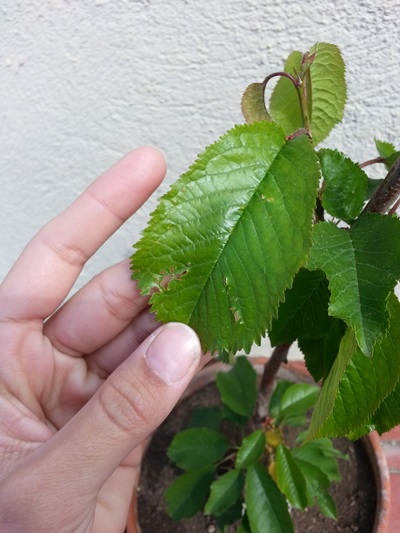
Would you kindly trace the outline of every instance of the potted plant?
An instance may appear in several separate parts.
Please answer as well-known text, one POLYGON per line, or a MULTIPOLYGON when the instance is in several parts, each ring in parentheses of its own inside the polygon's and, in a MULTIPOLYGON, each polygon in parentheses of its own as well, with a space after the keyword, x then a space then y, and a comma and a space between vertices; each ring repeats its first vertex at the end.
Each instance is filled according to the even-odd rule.
MULTIPOLYGON (((317 43, 307 53, 294 52, 288 57, 283 71, 270 74, 260 83, 252 83, 243 94, 242 109, 247 123, 234 127, 204 151, 193 165, 161 199, 132 257, 132 272, 144 294, 152 294, 150 302, 160 321, 184 321, 196 330, 205 349, 223 361, 233 364, 235 355, 240 349, 247 353, 267 332, 275 351, 263 374, 255 403, 260 416, 267 417, 276 370, 286 358, 289 347, 296 341, 303 353, 307 370, 321 386, 303 447, 317 439, 344 436, 355 439, 375 429, 382 434, 400 422, 400 331, 400 304, 394 291, 400 276, 400 222, 396 214, 400 193, 400 155, 391 143, 375 140, 378 156, 361 164, 354 162, 337 150, 317 147, 342 119, 346 100, 345 66, 339 48, 329 43, 317 43), (375 163, 386 169, 383 179, 371 179, 364 169, 375 163), (267 85, 274 78, 279 78, 270 96, 268 110, 265 104, 267 85)), ((256 518, 266 507, 252 499, 249 479, 253 480, 267 499, 274 482, 263 461, 264 454, 256 455, 255 461, 242 467, 245 504, 241 527, 262 532, 256 518)), ((281 441, 277 453, 287 464, 285 482, 301 492, 294 479, 304 477, 302 506, 309 504, 306 474, 293 465, 293 456, 281 441)), ((286 500, 294 505, 293 495, 283 489, 281 475, 281 488, 286 498, 278 513, 287 513, 286 500)), ((238 397, 238 404, 246 405, 246 397, 238 397)))

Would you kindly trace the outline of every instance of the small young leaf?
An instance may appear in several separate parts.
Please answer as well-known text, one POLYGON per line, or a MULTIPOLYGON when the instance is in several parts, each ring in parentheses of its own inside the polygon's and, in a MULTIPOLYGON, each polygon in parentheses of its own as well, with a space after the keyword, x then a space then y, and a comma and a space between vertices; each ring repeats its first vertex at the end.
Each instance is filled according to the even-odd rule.
POLYGON ((249 467, 246 478, 246 491, 245 495, 246 511, 252 533, 263 533, 267 532, 282 533, 294 533, 293 525, 288 510, 287 504, 283 495, 274 482, 265 468, 261 463, 257 462, 249 467))
POLYGON ((205 514, 210 514, 216 516, 220 515, 229 509, 241 497, 244 486, 245 480, 243 473, 239 470, 233 469, 224 474, 212 483, 210 490, 210 495, 205 506, 205 514))
POLYGON ((333 499, 327 492, 322 491, 318 494, 317 499, 318 503, 321 513, 325 516, 332 519, 337 520, 337 512, 336 505, 333 499))
POLYGON ((307 497, 307 491, 306 482, 302 473, 292 456, 290 451, 282 444, 277 447, 276 459, 277 475, 278 485, 280 489, 286 496, 289 502, 294 507, 302 510, 306 507, 308 502, 307 497))
POLYGON ((359 215, 363 207, 367 192, 368 184, 368 176, 359 166, 341 153, 336 150, 328 149, 323 149, 318 152, 321 165, 322 174, 324 179, 324 187, 322 199, 323 206, 330 215, 339 219, 350 222, 359 215))
POLYGON ((286 390, 294 384, 292 382, 285 380, 279 380, 276 385, 273 391, 270 399, 269 408, 269 414, 274 420, 279 415, 282 398, 286 390))
POLYGON ((299 465, 299 461, 303 461, 312 465, 316 465, 321 472, 328 478, 329 482, 340 481, 341 478, 336 458, 347 459, 339 451, 334 449, 331 440, 327 439, 318 439, 310 442, 306 442, 303 446, 292 449, 292 457, 299 465))
MULTIPOLYGON (((318 43, 310 49, 310 54, 317 52, 310 69, 312 84, 311 126, 313 141, 315 146, 325 139, 335 125, 342 120, 346 97, 345 66, 339 50, 336 46, 328 43, 318 43)), ((273 120, 280 124, 288 135, 299 129, 304 127, 301 116, 298 96, 295 87, 288 79, 282 77, 275 86, 270 102, 270 112, 273 120)), ((301 62, 303 55, 297 51, 289 56, 284 69, 289 74, 294 75, 301 70, 301 62)))
POLYGON ((259 343, 296 273, 307 260, 311 242, 312 224, 319 177, 319 167, 316 155, 308 138, 304 135, 288 140, 280 127, 270 122, 260 122, 235 127, 205 151, 187 173, 178 180, 161 200, 142 236, 132 260, 133 277, 137 279, 142 293, 153 293, 150 300, 159 320, 164 322, 177 321, 190 325, 199 335, 204 351, 236 353, 240 348, 249 352, 254 342, 259 343))
POLYGON ((198 407, 193 410, 188 426, 188 428, 193 428, 206 427, 219 432, 221 420, 221 409, 217 406, 210 406, 208 407, 198 407))
POLYGON ((292 455, 294 460, 296 464, 302 473, 304 477, 306 483, 307 491, 307 506, 311 506, 314 505, 316 499, 321 491, 329 488, 330 484, 329 478, 327 476, 319 467, 317 464, 313 464, 307 461, 297 458, 293 453, 292 455))
POLYGON ((364 354, 371 357, 374 344, 383 337, 388 325, 386 306, 386 300, 400 276, 400 222, 398 218, 378 214, 366 213, 360 217, 349 231, 330 223, 320 223, 315 226, 311 253, 308 268, 324 270, 327 276, 331 293, 331 301, 329 307, 330 314, 345 321, 355 331, 357 342, 364 354))
POLYGON ((393 293, 388 300, 389 326, 385 337, 376 344, 373 358, 366 358, 354 345, 354 337, 350 329, 343 339, 338 356, 318 398, 310 425, 310 436, 342 436, 350 433, 366 423, 370 423, 372 417, 384 399, 395 389, 400 377, 400 331, 398 325, 400 321, 400 304, 396 297, 393 293))
POLYGON ((385 159, 385 166, 388 171, 395 161, 400 154, 396 150, 393 144, 375 139, 375 144, 377 149, 380 156, 385 159))
POLYGON ((225 437, 221 434, 213 430, 206 428, 195 428, 188 429, 176 434, 168 449, 168 456, 178 467, 188 471, 199 470, 216 462, 223 457, 228 448, 229 444, 225 437))
POLYGON ((325 275, 322 271, 311 271, 301 268, 294 279, 292 287, 285 292, 285 301, 280 304, 278 311, 278 317, 272 320, 272 323, 268 333, 272 346, 293 342, 300 338, 316 338, 324 334, 329 324, 328 305, 330 294, 327 281, 325 275))
POLYGON ((264 451, 265 447, 265 432, 261 430, 257 430, 251 434, 243 439, 242 443, 237 453, 235 468, 240 469, 246 468, 258 460, 264 451))
POLYGON ((256 373, 253 367, 246 357, 241 356, 236 359, 235 364, 232 369, 227 372, 219 372, 216 378, 216 382, 222 401, 229 409, 242 416, 250 416, 254 410, 257 396, 256 379, 256 373))
POLYGON ((165 499, 167 503, 167 511, 170 516, 176 520, 180 520, 184 518, 189 518, 193 516, 202 509, 207 499, 214 476, 214 467, 207 467, 204 469, 193 472, 186 472, 177 478, 168 488, 164 494, 165 499))
POLYGON ((246 89, 243 95, 241 104, 242 112, 247 123, 249 124, 260 121, 270 121, 272 120, 266 108, 264 98, 264 89, 262 83, 251 83, 246 89))
POLYGON ((304 425, 307 411, 314 406, 320 391, 319 387, 310 384, 300 383, 295 383, 287 388, 282 397, 279 413, 275 421, 275 425, 280 425, 285 424, 293 426, 299 426, 304 425))

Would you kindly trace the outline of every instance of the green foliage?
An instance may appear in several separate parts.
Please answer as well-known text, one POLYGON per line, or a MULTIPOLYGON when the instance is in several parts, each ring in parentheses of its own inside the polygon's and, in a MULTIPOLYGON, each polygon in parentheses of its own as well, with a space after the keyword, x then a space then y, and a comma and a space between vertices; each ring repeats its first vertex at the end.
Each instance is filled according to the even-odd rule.
POLYGON ((279 533, 287 533, 294 532, 293 526, 288 511, 287 504, 282 494, 265 468, 261 463, 258 462, 249 467, 246 478, 246 494, 245 499, 247 515, 252 533, 261 533, 268 531, 279 533))
POLYGON ((264 98, 264 88, 262 83, 253 83, 248 86, 243 95, 241 105, 243 114, 248 124, 260 121, 270 121, 272 120, 266 108, 264 98))
POLYGON ((318 152, 320 160, 322 175, 324 179, 324 187, 322 197, 322 204, 327 213, 338 219, 350 222, 359 215, 363 207, 367 192, 368 182, 368 175, 355 163, 336 150, 324 149, 318 152))
POLYGON ((139 242, 132 261, 135 276, 143 292, 147 294, 156 289, 150 300, 160 321, 181 321, 193 327, 200 336, 204 350, 236 352, 240 349, 249 350, 254 342, 259 343, 288 287, 299 268, 305 264, 311 244, 311 231, 319 174, 317 158, 309 141, 305 135, 287 141, 282 129, 273 123, 261 122, 255 124, 236 127, 205 151, 187 173, 182 176, 161 200, 139 242))
MULTIPOLYGON (((334 516, 334 505, 328 494, 331 481, 340 479, 336 460, 346 458, 333 448, 329 440, 320 439, 307 444, 302 437, 298 446, 289 449, 285 442, 284 423, 305 427, 305 416, 315 404, 318 388, 312 385, 280 381, 271 398, 267 427, 258 420, 254 431, 254 419, 246 427, 241 440, 226 440, 226 435, 236 435, 226 431, 227 420, 218 430, 209 428, 209 422, 203 415, 210 412, 213 428, 216 422, 215 413, 220 412, 219 406, 202 409, 200 418, 198 409, 190 420, 204 421, 204 427, 185 430, 177 434, 169 445, 168 456, 184 471, 166 491, 167 511, 175 519, 192 516, 201 509, 214 517, 221 531, 227 525, 240 522, 239 531, 264 531, 265 523, 275 531, 293 531, 286 500, 294 507, 304 509, 309 506, 318 505, 327 516, 334 516), (275 481, 271 476, 267 467, 275 463, 277 476, 275 481), (274 430, 279 437, 276 445, 266 436, 274 430), (246 507, 246 513, 243 517, 243 502, 246 507)), ((223 379, 224 386, 219 387, 222 405, 234 393, 242 396, 244 391, 252 399, 257 389, 256 381, 249 378, 251 365, 245 357, 238 357, 231 371, 217 373, 217 382, 223 379)), ((246 422, 254 410, 256 405, 252 402, 252 408, 246 408, 246 422)))
POLYGON ((228 448, 228 442, 220 433, 207 427, 193 428, 177 434, 174 438, 169 448, 168 453, 169 458, 176 463, 179 467, 188 471, 198 470, 213 464, 217 461, 222 458, 228 448))
POLYGON ((254 409, 257 397, 256 380, 256 372, 246 357, 238 357, 234 366, 226 373, 222 372, 218 374, 216 383, 220 393, 223 404, 236 414, 246 417, 250 416, 254 409))
POLYGON ((400 222, 395 211, 399 204, 400 177, 393 167, 400 154, 391 142, 375 140, 377 153, 362 165, 354 162, 334 148, 314 149, 342 119, 346 98, 345 66, 337 46, 319 42, 304 54, 296 51, 289 55, 283 70, 248 85, 241 103, 246 124, 235 126, 204 151, 184 175, 174 183, 160 201, 132 256, 133 275, 160 322, 181 321, 196 329, 204 350, 231 364, 237 351, 247 352, 268 333, 272 346, 285 350, 293 341, 298 343, 311 376, 322 383, 321 393, 316 387, 279 382, 272 395, 269 408, 271 427, 249 427, 249 417, 265 399, 264 390, 257 396, 256 374, 246 359, 241 356, 231 370, 217 377, 223 407, 203 410, 193 415, 190 429, 174 439, 168 455, 186 471, 168 495, 171 515, 184 517, 203 506, 216 517, 218 528, 240 521, 239 531, 292 531, 286 501, 299 508, 317 504, 327 517, 336 518, 335 506, 327 491, 331 482, 338 480, 337 458, 330 441, 319 437, 344 436, 355 439, 375 428, 381 433, 400 423, 400 305, 393 291, 400 278, 400 222), (309 431, 301 446, 289 450, 284 441, 282 426, 303 424, 319 393, 309 431), (234 424, 237 432, 243 432, 243 440, 233 445, 220 433, 224 424, 234 424), (381 179, 368 177, 368 165, 380 163, 381 179), (268 81, 278 76, 267 106, 268 81), (200 498, 192 502, 187 492, 199 492, 200 498), (210 471, 214 481, 210 497, 210 471), (243 501, 247 510, 242 517, 243 501))
MULTIPOLYGON (((319 43, 310 49, 310 54, 316 52, 315 58, 309 68, 312 96, 308 112, 311 118, 311 132, 314 145, 318 144, 325 139, 335 125, 342 120, 346 97, 345 66, 339 50, 335 45, 324 43, 319 43)), ((275 87, 270 100, 270 113, 274 121, 281 125, 288 136, 304 126, 303 117, 305 110, 299 106, 299 94, 289 79, 282 76, 275 87)), ((284 67, 284 71, 294 76, 301 71, 302 53, 297 51, 290 55, 284 67)))
POLYGON ((366 355, 371 356, 376 342, 383 337, 388 325, 387 299, 400 276, 400 221, 395 217, 366 213, 360 217, 349 230, 338 227, 332 223, 321 223, 315 226, 313 243, 308 268, 321 268, 328 278, 331 297, 329 308, 330 314, 345 321, 355 332, 357 343, 366 355))

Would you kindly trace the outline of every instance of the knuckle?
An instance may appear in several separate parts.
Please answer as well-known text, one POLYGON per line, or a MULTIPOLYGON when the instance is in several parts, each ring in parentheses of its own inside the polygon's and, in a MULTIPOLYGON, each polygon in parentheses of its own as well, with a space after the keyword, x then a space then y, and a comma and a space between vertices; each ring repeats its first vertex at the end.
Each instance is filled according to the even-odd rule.
POLYGON ((104 387, 99 390, 99 405, 102 412, 113 426, 123 433, 131 435, 137 433, 140 428, 146 427, 151 424, 151 409, 149 409, 150 402, 144 396, 143 387, 133 387, 128 383, 116 385, 113 379, 109 378, 104 387))

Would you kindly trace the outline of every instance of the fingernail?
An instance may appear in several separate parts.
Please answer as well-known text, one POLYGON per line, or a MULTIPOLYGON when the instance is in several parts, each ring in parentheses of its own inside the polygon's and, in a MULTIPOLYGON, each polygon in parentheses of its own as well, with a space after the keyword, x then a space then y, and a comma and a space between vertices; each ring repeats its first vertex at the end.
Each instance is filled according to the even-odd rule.
POLYGON ((159 330, 146 351, 145 355, 147 363, 151 370, 155 373, 165 382, 169 384, 175 383, 181 380, 200 356, 200 344, 197 336, 192 329, 185 325, 181 324, 170 323, 164 326, 159 330))

